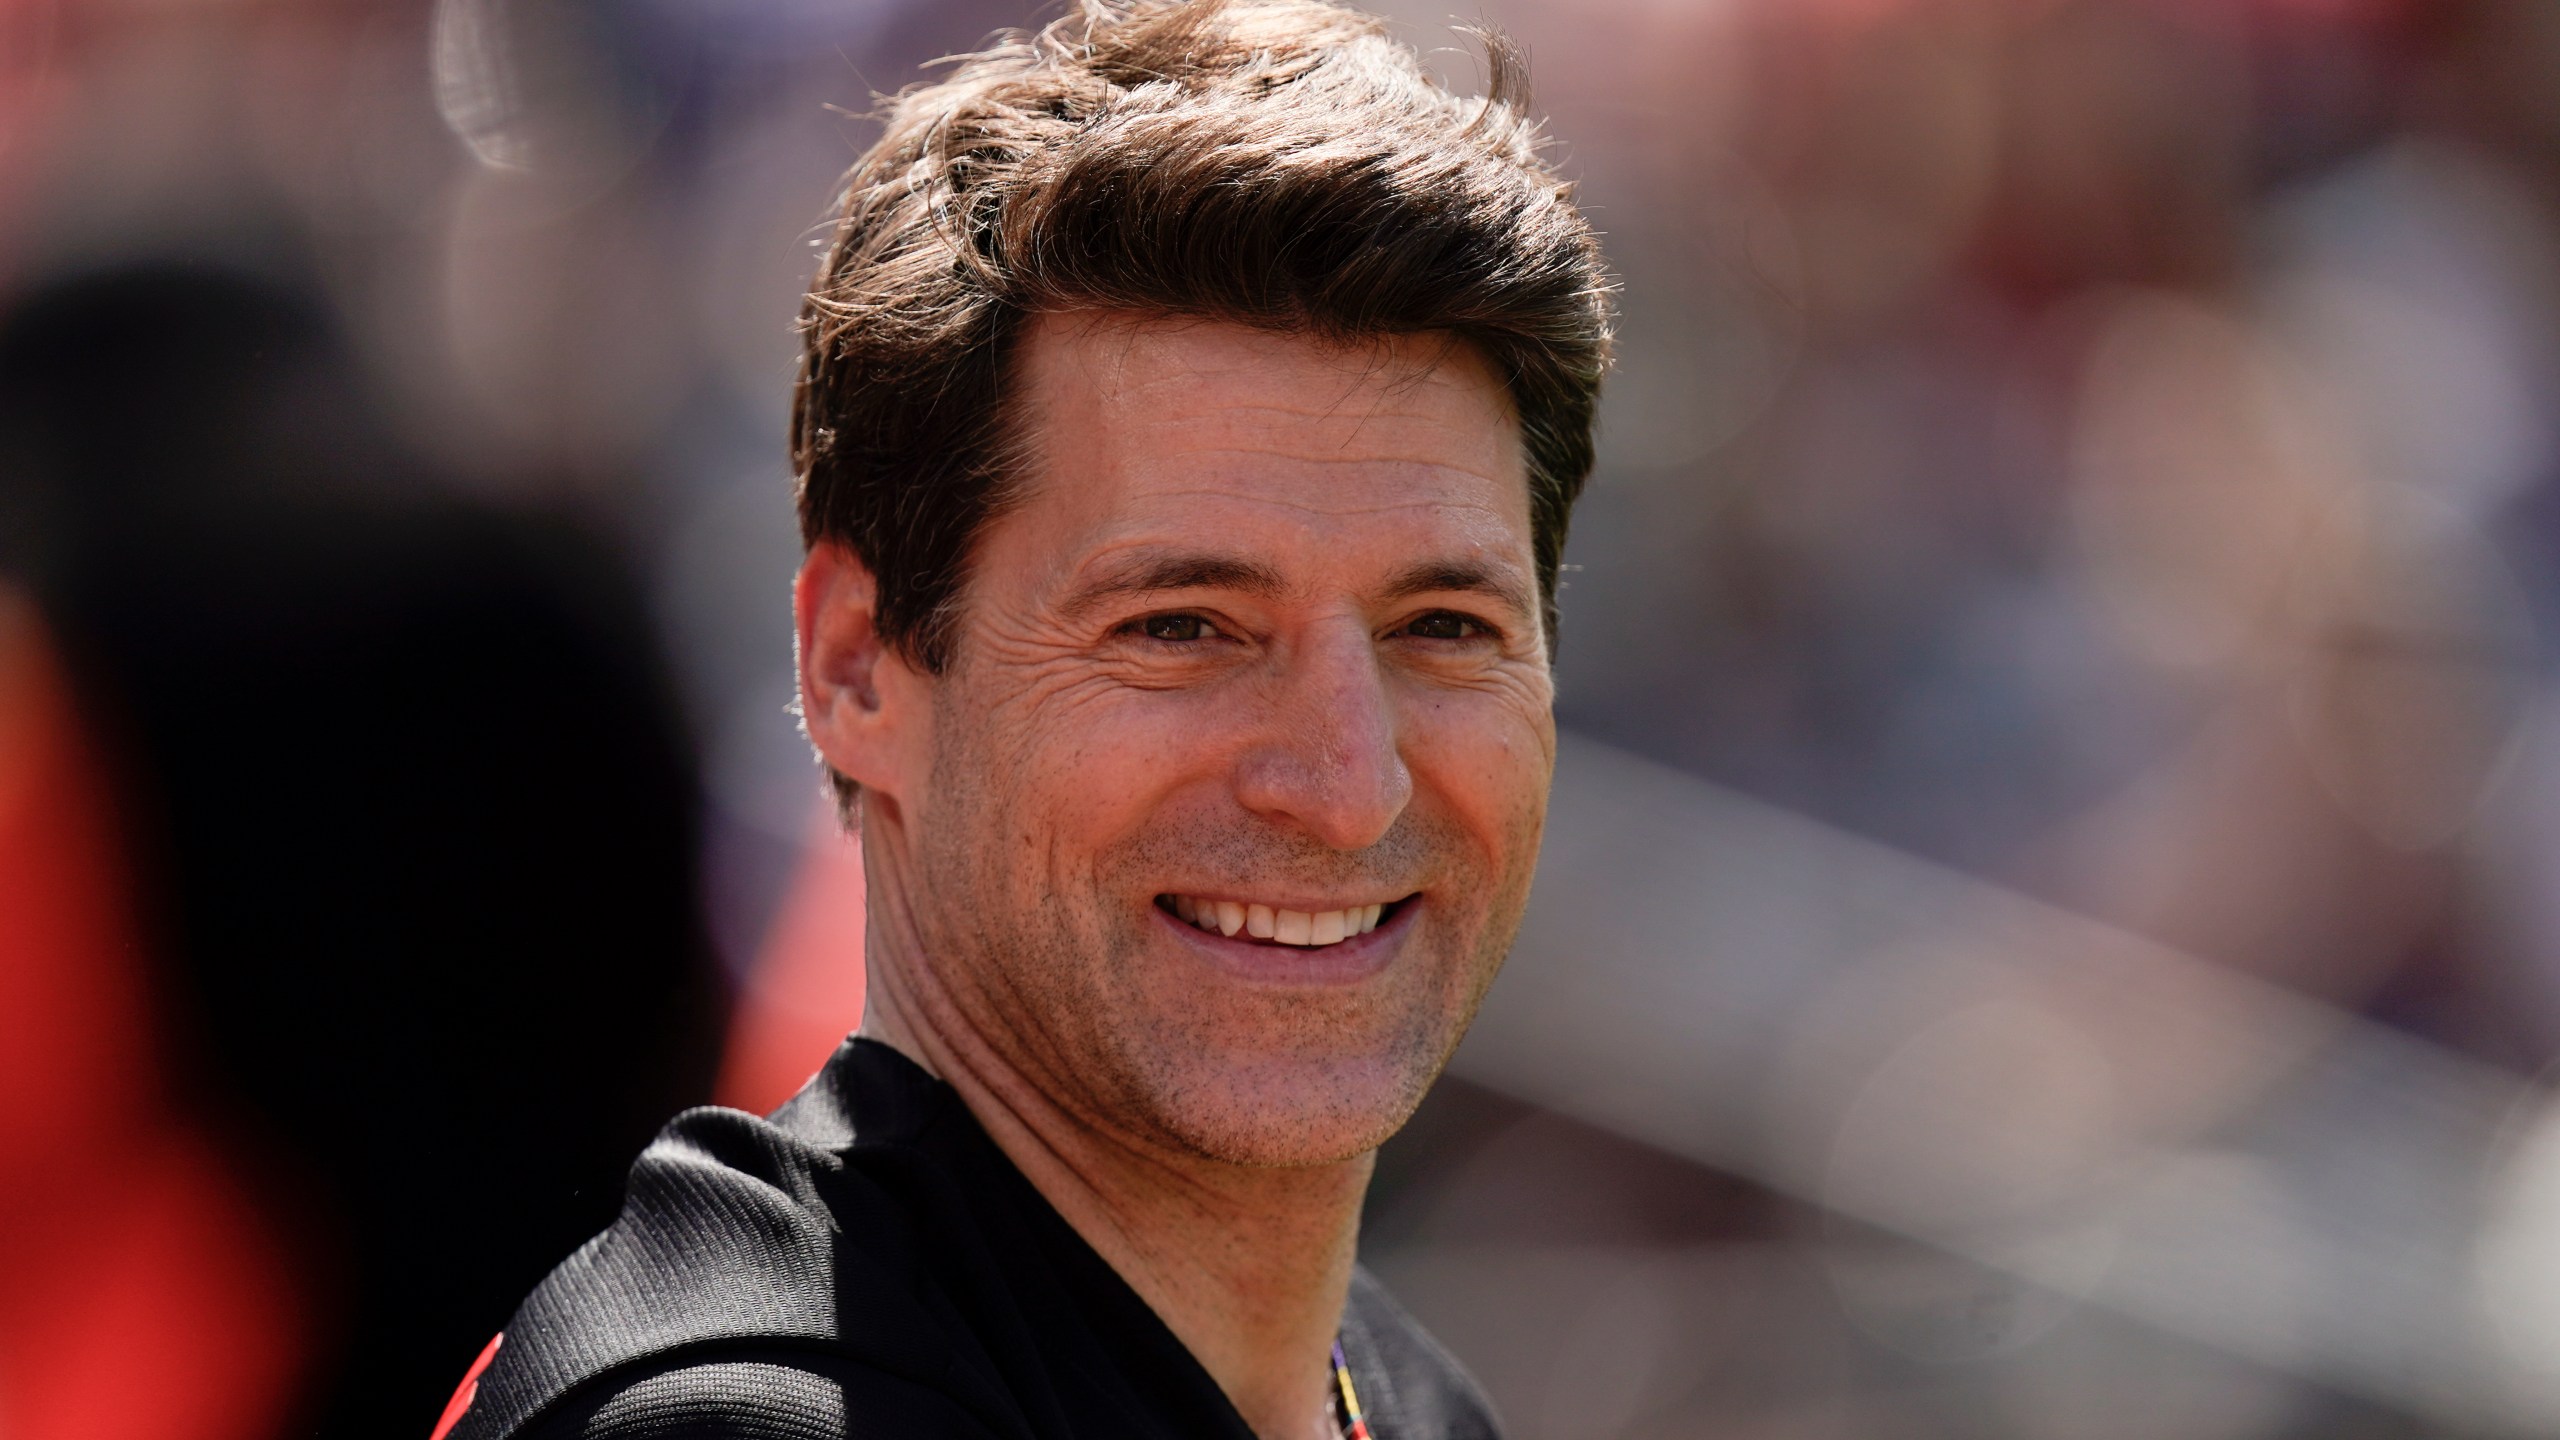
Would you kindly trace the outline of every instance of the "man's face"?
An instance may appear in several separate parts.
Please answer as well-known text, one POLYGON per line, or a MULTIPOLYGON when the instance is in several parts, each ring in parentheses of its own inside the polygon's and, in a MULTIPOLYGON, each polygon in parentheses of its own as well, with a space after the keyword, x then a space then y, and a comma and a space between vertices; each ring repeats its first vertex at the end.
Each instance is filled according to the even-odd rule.
POLYGON ((1539 617, 1522 446, 1503 388, 1471 351, 1426 337, 1345 348, 1218 323, 1050 317, 1025 336, 1017 375, 1031 448, 1022 500, 988 525, 975 552, 951 667, 932 683, 928 781, 896 799, 915 933, 946 1016, 1080 1118, 1220 1160, 1266 1164, 1328 1163, 1369 1151, 1404 1121, 1457 1042, 1513 938, 1531 878, 1554 755, 1550 671, 1539 617))

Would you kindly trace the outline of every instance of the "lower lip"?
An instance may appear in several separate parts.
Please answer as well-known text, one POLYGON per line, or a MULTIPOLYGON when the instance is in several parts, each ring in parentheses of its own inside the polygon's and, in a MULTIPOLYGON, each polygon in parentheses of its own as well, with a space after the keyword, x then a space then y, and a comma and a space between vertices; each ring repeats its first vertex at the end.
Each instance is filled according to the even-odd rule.
POLYGON ((1301 947, 1225 935, 1196 927, 1152 903, 1149 907, 1159 921, 1218 968, 1246 980, 1270 984, 1298 986, 1352 985, 1384 971, 1422 908, 1419 895, 1404 900, 1372 931, 1322 947, 1301 947))

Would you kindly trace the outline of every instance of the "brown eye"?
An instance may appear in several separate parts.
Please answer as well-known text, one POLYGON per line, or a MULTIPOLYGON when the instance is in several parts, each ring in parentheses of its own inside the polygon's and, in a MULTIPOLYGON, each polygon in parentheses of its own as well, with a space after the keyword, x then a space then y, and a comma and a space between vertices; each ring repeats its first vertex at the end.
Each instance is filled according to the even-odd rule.
POLYGON ((1176 643, 1198 641, 1211 632, 1207 623, 1198 615, 1177 613, 1147 617, 1139 623, 1144 634, 1153 639, 1176 643))
POLYGON ((1480 623, 1465 616, 1447 612, 1432 612, 1413 621, 1407 628, 1407 633, 1417 638, 1454 641, 1474 638, 1484 633, 1484 628, 1480 623))

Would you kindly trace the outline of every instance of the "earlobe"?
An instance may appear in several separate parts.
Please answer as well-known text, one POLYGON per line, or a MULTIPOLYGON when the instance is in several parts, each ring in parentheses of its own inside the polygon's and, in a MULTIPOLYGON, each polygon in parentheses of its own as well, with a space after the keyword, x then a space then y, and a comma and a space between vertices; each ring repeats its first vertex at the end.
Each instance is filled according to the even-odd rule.
POLYGON ((813 744, 832 768, 868 788, 895 791, 892 760, 899 716, 884 702, 883 669, 900 663, 884 644, 876 626, 876 583, 867 566, 845 546, 823 541, 812 547, 794 583, 800 700, 804 726, 813 744))

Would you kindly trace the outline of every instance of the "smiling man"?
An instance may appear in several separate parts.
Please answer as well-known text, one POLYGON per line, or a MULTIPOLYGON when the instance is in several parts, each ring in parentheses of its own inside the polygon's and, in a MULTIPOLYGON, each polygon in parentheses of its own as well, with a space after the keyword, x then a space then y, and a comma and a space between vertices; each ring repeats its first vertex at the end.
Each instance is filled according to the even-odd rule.
POLYGON ((904 96, 849 179, 835 243, 811 290, 794 437, 808 555, 795 589, 804 722, 865 842, 870 992, 863 1031, 770 1120, 710 1109, 681 1116, 635 1166, 623 1217, 529 1297, 447 1414, 453 1436, 1020 1437, 1479 1437, 1495 1431, 1474 1385, 1353 1263, 1374 1150, 1408 1118, 1458 1042, 1513 938, 1533 871, 1552 761, 1553 592, 1568 511, 1586 476, 1609 316, 1593 237, 1533 148, 1515 59, 1497 40, 1489 100, 1450 97, 1368 18, 1318 3, 1237 3, 1093 5, 904 96))

